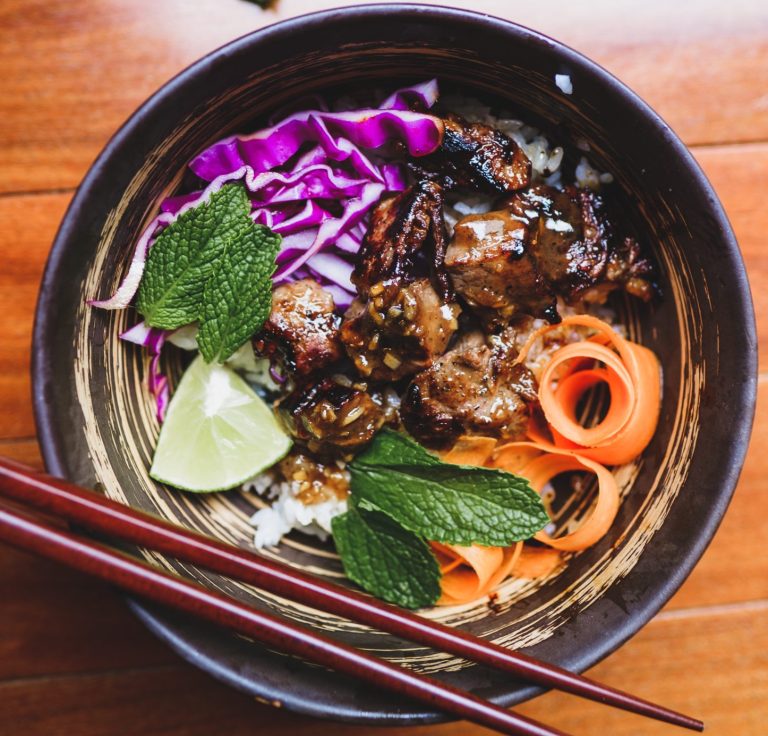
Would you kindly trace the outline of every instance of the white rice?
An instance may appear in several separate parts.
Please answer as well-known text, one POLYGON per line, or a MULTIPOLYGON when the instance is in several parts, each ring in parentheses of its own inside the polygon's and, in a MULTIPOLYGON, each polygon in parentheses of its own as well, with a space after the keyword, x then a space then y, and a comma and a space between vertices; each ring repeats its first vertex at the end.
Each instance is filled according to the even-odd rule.
POLYGON ((583 188, 588 188, 597 191, 601 188, 601 185, 613 182, 614 179, 612 174, 607 172, 600 172, 591 165, 586 157, 582 156, 575 170, 576 183, 583 188))
POLYGON ((306 504, 297 498, 301 490, 301 481, 287 481, 277 482, 273 474, 265 473, 242 486, 247 491, 253 491, 272 500, 271 506, 259 510, 249 520, 255 528, 254 544, 257 549, 279 545, 283 536, 294 530, 320 537, 324 541, 331 533, 331 522, 333 518, 347 510, 347 500, 338 498, 333 494, 329 494, 328 500, 312 504, 306 504))
POLYGON ((556 74, 554 79, 556 85, 563 93, 567 95, 571 95, 573 91, 573 87, 571 77, 566 74, 556 74))

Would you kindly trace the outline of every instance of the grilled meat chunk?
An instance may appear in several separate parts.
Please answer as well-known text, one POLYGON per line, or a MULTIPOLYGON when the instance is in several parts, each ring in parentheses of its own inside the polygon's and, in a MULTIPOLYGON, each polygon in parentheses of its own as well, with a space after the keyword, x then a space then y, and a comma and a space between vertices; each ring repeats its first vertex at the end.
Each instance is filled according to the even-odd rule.
POLYGON ((429 263, 429 270, 436 286, 443 297, 447 299, 450 294, 450 284, 443 266, 446 243, 445 228, 443 220, 443 195, 441 187, 437 183, 429 181, 422 181, 396 196, 382 201, 373 211, 370 228, 362 245, 352 279, 362 297, 367 297, 372 285, 383 282, 411 280, 418 271, 426 272, 424 255, 429 263), (416 261, 421 254, 421 262, 416 261))
POLYGON ((512 318, 522 314, 557 321, 556 296, 539 271, 537 263, 526 243, 527 227, 506 209, 481 214, 467 216, 456 224, 453 239, 446 252, 445 264, 456 291, 489 327, 508 322, 512 318))
POLYGON ((378 381, 397 380, 429 365, 436 356, 443 353, 458 325, 459 306, 452 301, 452 290, 444 265, 446 239, 442 210, 442 188, 434 182, 421 181, 400 195, 382 202, 376 208, 352 278, 360 296, 349 308, 343 318, 340 335, 346 351, 363 377, 378 381))
POLYGON ((634 238, 626 237, 621 241, 613 242, 609 251, 604 280, 583 292, 582 297, 584 301, 595 303, 603 303, 611 291, 621 288, 628 293, 647 302, 653 297, 655 290, 654 284, 652 280, 655 274, 653 264, 649 259, 645 257, 639 244, 634 238))
POLYGON ((448 303, 436 292, 429 279, 423 278, 406 285, 379 283, 370 287, 367 302, 355 300, 344 315, 340 333, 345 349, 361 375, 376 381, 393 381, 412 374, 430 365, 435 357, 443 353, 458 326, 457 318, 461 308, 455 303, 448 303))
POLYGON ((653 269, 652 262, 642 255, 639 245, 633 239, 615 237, 602 196, 591 191, 569 186, 562 190, 546 186, 536 186, 515 195, 507 201, 511 214, 527 224, 529 244, 540 273, 553 290, 570 303, 583 299, 602 302, 611 290, 621 287, 647 301, 651 296, 653 291, 651 280, 653 269))
POLYGON ((331 377, 322 377, 299 385, 277 404, 278 415, 292 436, 311 451, 322 455, 335 454, 356 448, 370 441, 386 420, 382 399, 352 385, 346 385, 331 377))
POLYGON ((535 378, 529 369, 513 362, 514 352, 506 342, 490 348, 480 332, 466 335, 459 344, 415 377, 407 389, 401 405, 401 417, 407 430, 418 440, 430 447, 446 447, 462 434, 469 433, 489 435, 506 439, 517 439, 524 436, 529 420, 529 407, 537 402, 537 390, 535 378))
POLYGON ((280 359, 289 372, 302 376, 331 365, 344 355, 338 333, 341 319, 336 313, 333 297, 312 279, 304 279, 299 281, 279 286, 273 293, 272 310, 270 316, 254 340, 254 348, 261 356, 280 359))
POLYGON ((532 187, 507 199, 505 209, 465 217, 456 224, 453 238, 446 251, 445 265, 456 291, 490 329, 525 315, 557 321, 556 299, 559 295, 568 303, 579 301, 603 302, 610 291, 620 288, 646 301, 652 296, 653 265, 633 238, 616 238, 601 197, 593 192, 572 187, 561 190, 542 185, 532 187))
POLYGON ((517 143, 502 132, 482 123, 469 123, 454 115, 449 115, 444 121, 444 135, 439 149, 434 153, 410 162, 409 167, 417 176, 437 181, 446 189, 460 189, 481 190, 504 193, 513 192, 528 186, 531 176, 531 163, 517 143))

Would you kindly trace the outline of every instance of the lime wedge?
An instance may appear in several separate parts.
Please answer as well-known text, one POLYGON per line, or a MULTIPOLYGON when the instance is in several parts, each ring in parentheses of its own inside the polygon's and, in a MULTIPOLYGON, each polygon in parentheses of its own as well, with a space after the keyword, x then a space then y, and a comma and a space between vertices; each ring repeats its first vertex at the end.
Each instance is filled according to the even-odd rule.
POLYGON ((199 355, 185 372, 170 402, 155 452, 150 474, 154 479, 180 489, 198 492, 209 492, 229 489, 238 485, 274 464, 288 452, 292 442, 280 426, 271 408, 259 398, 243 379, 227 367, 217 364, 207 364, 199 355))

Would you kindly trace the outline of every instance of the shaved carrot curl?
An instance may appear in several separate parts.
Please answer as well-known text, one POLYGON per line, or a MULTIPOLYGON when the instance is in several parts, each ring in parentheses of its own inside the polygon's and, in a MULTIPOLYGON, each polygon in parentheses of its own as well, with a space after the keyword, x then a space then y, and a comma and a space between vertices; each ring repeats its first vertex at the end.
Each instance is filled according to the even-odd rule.
POLYGON ((480 467, 486 465, 499 441, 495 438, 477 435, 465 435, 460 437, 449 450, 441 454, 441 459, 447 463, 480 467))
POLYGON ((523 546, 521 542, 506 548, 495 547, 446 545, 431 541, 432 547, 441 565, 441 586, 442 594, 436 605, 456 605, 470 602, 488 596, 494 588, 508 576, 515 564, 523 546))
POLYGON ((511 571, 510 575, 516 578, 531 579, 546 577, 560 566, 562 559, 562 555, 558 550, 548 547, 523 544, 521 553, 511 571))
MULTIPOLYGON (((559 325, 585 327, 596 332, 592 337, 568 344, 556 351, 542 371, 538 396, 546 425, 534 415, 527 433, 532 441, 499 443, 494 437, 462 436, 441 458, 446 463, 493 467, 525 477, 539 494, 558 474, 576 471, 594 473, 598 484, 598 497, 589 514, 579 527, 555 538, 542 530, 534 538, 549 546, 550 550, 524 548, 522 542, 507 548, 475 546, 466 547, 430 542, 440 565, 442 594, 437 605, 453 605, 470 602, 486 596, 510 574, 526 577, 547 574, 559 564, 558 552, 576 552, 591 546, 608 531, 618 511, 619 491, 614 475, 603 465, 617 465, 631 461, 643 451, 655 432, 660 410, 660 368, 657 358, 651 351, 620 336, 607 323, 588 315, 566 317, 559 325), (606 385, 610 394, 610 405, 602 420, 592 427, 581 426, 576 409, 585 393, 599 384, 606 385)), ((534 332, 520 351, 517 362, 524 362, 535 342, 555 326, 548 325, 534 332)))
POLYGON ((558 550, 570 552, 582 550, 597 542, 609 529, 617 513, 619 505, 619 493, 616 481, 612 473, 602 465, 575 452, 533 442, 513 442, 500 445, 494 453, 490 466, 518 474, 527 479, 533 489, 540 493, 555 476, 569 471, 584 471, 594 473, 598 483, 598 495, 596 503, 589 516, 577 529, 562 536, 554 538, 544 531, 538 532, 534 538, 558 550), (536 456, 520 467, 521 451, 528 453, 537 452, 536 456))
MULTIPOLYGON (((576 530, 555 538, 542 530, 533 537, 555 550, 567 552, 579 551, 592 545, 606 533, 618 512, 619 492, 614 476, 609 470, 593 460, 582 457, 572 450, 557 448, 550 443, 524 442, 510 442, 500 445, 494 438, 465 436, 457 441, 455 448, 441 455, 445 462, 493 467, 522 476, 528 480, 534 490, 540 493, 555 476, 569 471, 584 471, 594 473, 598 482, 598 498, 589 516, 576 530)), ((537 577, 554 569, 559 560, 556 556, 529 552, 521 542, 506 548, 496 547, 447 545, 432 541, 431 546, 440 566, 442 594, 436 605, 460 605, 488 596, 496 586, 513 573, 521 577, 537 577)))
MULTIPOLYGON (((539 443, 576 451, 580 457, 611 465, 623 464, 636 458, 645 448, 655 432, 660 410, 660 366, 653 352, 620 336, 606 323, 589 315, 578 315, 564 318, 559 326, 580 326, 595 330, 597 334, 589 339, 569 344, 555 352, 544 368, 540 378, 539 400, 550 430, 551 440, 535 421, 528 435, 539 443), (610 405, 606 416, 592 428, 580 425, 576 416, 578 403, 586 391, 600 383, 606 384, 610 393, 610 405)), ((536 341, 555 326, 548 325, 531 334, 516 361, 523 362, 536 341)))

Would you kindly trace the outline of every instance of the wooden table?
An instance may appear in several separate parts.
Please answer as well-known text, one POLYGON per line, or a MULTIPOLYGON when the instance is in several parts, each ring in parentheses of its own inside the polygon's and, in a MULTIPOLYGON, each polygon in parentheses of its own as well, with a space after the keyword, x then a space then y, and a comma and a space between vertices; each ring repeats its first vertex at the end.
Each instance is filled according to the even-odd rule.
MULTIPOLYGON (((239 0, 0 0, 0 452, 41 467, 31 407, 29 379, 30 337, 39 280, 52 238, 76 185, 107 139, 141 101, 179 70, 212 48, 260 26, 312 9, 355 4, 341 0, 279 0, 278 10, 266 12, 239 0)), ((235 736, 242 734, 374 734, 378 729, 329 724, 270 709, 226 688, 183 662, 142 628, 112 589, 48 563, 0 548, 0 736, 58 735, 235 736)), ((740 240, 754 292, 761 349, 768 347, 768 252, 762 242, 768 229, 768 4, 761 0, 683 2, 592 0, 588 14, 578 2, 519 3, 508 0, 453 0, 454 4, 507 17, 559 38, 600 62, 644 97, 686 141, 719 192, 740 240)), ((710 549, 681 590, 646 628, 591 672, 596 677, 705 719, 709 734, 721 736, 764 736, 768 729, 768 407, 768 358, 762 357, 759 400, 752 445, 734 501, 710 549)), ((672 729, 554 693, 522 705, 521 712, 573 733, 621 736, 672 733, 672 729)), ((444 726, 390 730, 392 736, 465 736, 486 731, 459 723, 444 726)))

